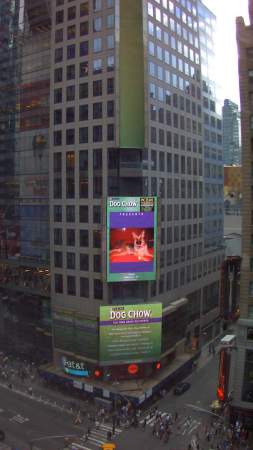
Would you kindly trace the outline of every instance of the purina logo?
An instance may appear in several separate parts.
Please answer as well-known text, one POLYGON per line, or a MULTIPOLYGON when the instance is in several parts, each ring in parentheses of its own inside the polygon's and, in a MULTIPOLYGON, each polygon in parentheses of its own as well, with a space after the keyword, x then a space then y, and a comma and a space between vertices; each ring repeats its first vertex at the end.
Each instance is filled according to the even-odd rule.
POLYGON ((132 207, 136 208, 138 206, 138 202, 137 204, 136 200, 123 200, 113 199, 109 201, 109 206, 112 207, 125 207, 127 208, 132 207))

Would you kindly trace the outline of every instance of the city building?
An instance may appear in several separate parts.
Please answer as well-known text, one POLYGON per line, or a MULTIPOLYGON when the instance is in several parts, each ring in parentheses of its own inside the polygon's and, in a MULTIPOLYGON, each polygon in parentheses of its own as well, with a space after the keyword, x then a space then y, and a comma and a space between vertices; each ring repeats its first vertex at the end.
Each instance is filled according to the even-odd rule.
MULTIPOLYGON (((213 79, 208 71, 202 75, 206 57, 211 58, 211 36, 214 32, 215 18, 202 2, 194 0, 152 0, 143 2, 134 0, 57 0, 51 1, 25 1, 23 35, 17 66, 23 70, 22 78, 16 82, 20 111, 15 111, 15 117, 23 116, 21 133, 15 136, 15 152, 29 143, 22 143, 27 133, 31 141, 26 161, 30 168, 31 183, 27 182, 30 194, 20 188, 15 200, 19 207, 29 198, 28 222, 35 220, 35 210, 29 208, 40 204, 37 218, 49 218, 42 206, 49 207, 51 297, 53 342, 54 350, 53 366, 49 370, 62 374, 68 358, 72 365, 84 366, 88 373, 110 381, 137 377, 150 378, 155 369, 169 370, 191 360, 201 346, 218 335, 220 330, 219 307, 219 280, 224 251, 222 247, 223 225, 221 206, 223 202, 221 134, 221 122, 215 108, 215 93, 210 91, 213 79), (108 197, 158 197, 158 242, 156 280, 109 282, 106 270, 107 256, 107 229, 106 209, 108 197), (131 305, 158 302, 163 304, 162 333, 162 350, 157 367, 152 363, 139 364, 137 369, 121 363, 105 367, 100 366, 98 319, 101 305, 131 305), (39 177, 45 190, 40 196, 33 187, 39 177), (38 92, 43 81, 43 100, 38 92), (31 61, 28 56, 30 44, 33 48, 31 61), (204 125, 204 110, 209 122, 204 125), (209 210, 205 209, 208 194, 209 210), (49 199, 46 190, 49 185, 49 199)), ((36 279, 36 270, 49 280, 47 252, 49 243, 47 238, 35 256, 29 242, 16 252, 15 265, 26 273, 32 267, 31 279, 36 279)), ((27 174, 23 159, 10 165, 15 172, 11 177, 18 183, 27 174)), ((19 220, 20 233, 32 234, 27 227, 22 213, 19 220)), ((38 233, 40 238, 46 237, 47 220, 43 232, 38 233)), ((49 292, 39 290, 39 299, 49 292)), ((1 155, 6 159, 6 143, 1 155)), ((6 208, 8 201, 5 194, 3 201, 6 208)), ((14 262, 4 260, 8 267, 14 262)), ((2 278, 3 294, 6 287, 2 278)))
MULTIPOLYGON (((194 1, 152 1, 148 2, 124 1, 65 2, 57 0, 52 11, 51 70, 51 152, 50 156, 51 260, 54 344, 54 363, 59 366, 65 354, 81 357, 95 367, 99 364, 99 357, 97 320, 100 306, 108 304, 163 302, 162 366, 166 366, 192 344, 192 339, 197 337, 201 343, 219 333, 219 322, 214 326, 219 315, 219 270, 223 254, 219 241, 209 255, 204 248, 204 157, 202 108, 203 100, 200 56, 198 3, 194 1), (155 282, 145 281, 106 283, 106 196, 158 196, 160 204, 160 233, 159 276, 155 282), (178 327, 171 327, 173 302, 178 327), (87 340, 97 342, 97 346, 82 345, 87 340)), ((127 366, 115 365, 106 370, 115 378, 128 377, 127 366)), ((221 143, 221 128, 216 120, 213 130, 217 142, 221 143)), ((141 374, 147 375, 151 369, 145 366, 141 374)), ((223 188, 216 193, 223 198, 223 188)), ((222 221, 217 227, 222 234, 222 221)), ((222 171, 219 184, 222 188, 222 171)))
POLYGON ((201 1, 198 3, 199 23, 200 57, 201 61, 202 89, 203 125, 204 163, 204 252, 210 256, 213 252, 214 257, 223 244, 223 163, 222 140, 222 124, 219 103, 219 99, 217 99, 214 69, 215 65, 215 47, 214 47, 216 27, 216 17, 201 1))
POLYGON ((230 389, 232 393, 231 413, 232 417, 241 417, 245 421, 245 425, 252 428, 253 412, 252 406, 253 398, 253 385, 252 381, 253 359, 253 301, 252 248, 252 132, 252 117, 253 113, 252 102, 253 68, 253 1, 249 0, 249 12, 250 24, 246 25, 243 18, 239 17, 236 21, 238 53, 239 61, 239 78, 241 109, 242 160, 242 193, 243 197, 242 210, 242 257, 240 291, 240 318, 238 322, 236 346, 232 353, 233 357, 231 369, 230 384, 230 389))
POLYGON ((238 105, 228 99, 224 99, 224 104, 222 108, 223 132, 223 154, 224 164, 229 166, 241 164, 241 154, 240 131, 240 114, 238 109, 238 105))
POLYGON ((37 0, 24 2, 20 1, 2 0, 0 7, 0 21, 1 25, 0 38, 0 149, 0 271, 1 345, 4 349, 23 353, 27 356, 40 359, 50 359, 52 355, 52 344, 50 322, 50 283, 49 260, 49 222, 48 167, 49 135, 50 49, 51 18, 49 8, 50 2, 37 0))

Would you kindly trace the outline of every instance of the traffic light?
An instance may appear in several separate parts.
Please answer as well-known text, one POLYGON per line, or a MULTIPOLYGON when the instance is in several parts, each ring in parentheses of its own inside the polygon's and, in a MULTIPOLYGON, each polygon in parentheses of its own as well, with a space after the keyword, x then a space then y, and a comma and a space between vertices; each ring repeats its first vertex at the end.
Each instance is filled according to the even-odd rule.
POLYGON ((220 401, 224 401, 225 397, 224 390, 222 387, 218 387, 217 390, 217 396, 220 401))
POLYGON ((94 374, 95 378, 101 378, 103 374, 103 373, 102 369, 98 368, 97 367, 94 371, 94 374))
POLYGON ((156 362, 155 367, 156 370, 160 370, 161 368, 161 363, 160 362, 156 362))

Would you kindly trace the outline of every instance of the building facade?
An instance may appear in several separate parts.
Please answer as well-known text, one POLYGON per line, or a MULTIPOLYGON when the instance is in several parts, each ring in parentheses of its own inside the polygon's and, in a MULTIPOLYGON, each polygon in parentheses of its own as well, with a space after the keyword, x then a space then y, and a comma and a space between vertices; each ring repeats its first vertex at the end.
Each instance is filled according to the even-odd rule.
POLYGON ((231 390, 233 390, 233 399, 231 407, 232 416, 244 418, 247 426, 252 427, 253 422, 252 413, 253 391, 252 373, 253 363, 253 302, 252 251, 252 192, 251 188, 252 172, 252 117, 253 113, 252 102, 253 70, 253 1, 249 0, 249 12, 250 24, 246 26, 242 17, 237 18, 237 39, 239 63, 239 77, 241 108, 242 159, 242 193, 243 197, 242 210, 242 258, 240 292, 240 318, 238 322, 237 339, 236 348, 234 351, 233 365, 231 369, 231 390))
POLYGON ((9 346, 12 351, 22 352, 39 359, 51 358, 50 299, 49 245, 48 162, 49 138, 49 102, 50 76, 49 67, 51 23, 49 2, 28 1, 24 2, 5 0, 0 5, 1 35, 1 64, 0 99, 1 108, 0 117, 1 128, 0 145, 0 215, 0 247, 1 331, 1 342, 5 349, 9 346))
POLYGON ((240 133, 240 114, 238 109, 238 105, 228 99, 224 99, 224 104, 222 109, 223 129, 223 146, 224 164, 229 166, 241 164, 241 156, 240 133))
MULTIPOLYGON (((222 219, 219 207, 223 194, 219 187, 222 183, 220 146, 221 128, 213 94, 205 92, 211 82, 211 73, 204 73, 205 58, 214 28, 214 17, 199 0, 152 0, 143 2, 134 0, 80 0, 26 1, 24 9, 19 4, 18 15, 22 10, 24 15, 15 74, 19 68, 19 80, 14 79, 15 122, 19 124, 19 134, 15 133, 11 183, 5 183, 6 192, 1 198, 6 209, 11 188, 16 189, 13 202, 18 208, 14 209, 22 238, 13 258, 5 258, 2 278, 3 296, 6 297, 6 274, 18 282, 22 280, 21 292, 30 291, 40 299, 49 296, 49 271, 48 248, 50 252, 51 293, 54 364, 61 368, 63 359, 68 356, 86 363, 93 369, 99 365, 99 335, 98 320, 100 306, 159 302, 163 303, 162 344, 161 366, 167 366, 182 353, 201 346, 219 333, 219 270, 224 255, 221 247, 222 219), (157 196, 159 201, 158 248, 156 281, 106 282, 106 205, 108 196, 157 196), (205 174, 209 156, 214 168, 209 176, 205 174), (13 264, 25 275, 25 280, 10 269, 13 264), (209 213, 205 208, 207 191, 211 208, 209 213), (204 110, 211 124, 204 124, 204 110)), ((127 368, 117 365, 107 371, 123 378, 128 377, 127 368)), ((143 376, 151 375, 151 367, 145 364, 140 371, 143 376)), ((6 140, 1 155, 7 161, 6 140)), ((7 239, 3 233, 3 249, 7 239)))
MULTIPOLYGON (((51 220, 50 224, 53 321, 55 353, 55 363, 59 365, 65 352, 80 357, 94 365, 99 363, 97 319, 100 305, 162 301, 164 307, 162 362, 165 366, 191 343, 191 338, 210 339, 220 330, 213 325, 219 314, 219 269, 222 257, 221 249, 206 255, 204 248, 204 159, 202 85, 200 56, 198 3, 194 1, 152 1, 148 2, 124 1, 77 1, 69 3, 59 0, 54 3, 52 14, 51 65, 51 109, 50 196, 51 220), (106 283, 106 221, 105 208, 107 196, 137 196, 158 196, 160 203, 160 230, 159 273, 155 282, 106 283), (178 327, 169 328, 171 304, 184 297, 188 299, 178 303, 177 320, 186 324, 184 332, 178 327), (80 339, 97 341, 97 347, 83 345, 80 339), (66 326, 71 339, 66 340, 66 326)), ((215 127, 215 133, 220 136, 221 132, 215 127)), ((115 367, 109 370, 123 370, 115 367)))

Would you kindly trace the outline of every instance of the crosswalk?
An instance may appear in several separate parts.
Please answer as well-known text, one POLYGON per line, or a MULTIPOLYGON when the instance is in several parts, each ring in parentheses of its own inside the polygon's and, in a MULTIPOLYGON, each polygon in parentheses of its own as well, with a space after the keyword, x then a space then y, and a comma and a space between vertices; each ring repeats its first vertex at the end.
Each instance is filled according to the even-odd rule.
MULTIPOLYGON (((104 424, 100 424, 98 428, 95 428, 91 429, 88 439, 84 437, 72 442, 71 446, 71 450, 93 450, 108 442, 107 435, 107 433, 112 431, 112 426, 104 424)), ((116 428, 115 430, 115 434, 113 438, 115 438, 122 432, 122 428, 116 428)))
MULTIPOLYGON (((176 425, 173 425, 172 429, 175 430, 176 434, 179 433, 184 436, 185 435, 190 435, 197 430, 201 423, 201 422, 189 416, 188 417, 184 416, 185 417, 179 417, 178 421, 177 421, 176 425)), ((156 419, 155 415, 151 416, 149 414, 145 416, 139 421, 140 425, 143 425, 145 419, 147 427, 148 426, 153 427, 154 424, 156 419)), ((157 412, 162 419, 163 419, 170 413, 163 411, 157 411, 157 412)))
POLYGON ((29 421, 29 418, 23 417, 22 415, 18 414, 9 419, 9 421, 19 423, 21 424, 29 421))

